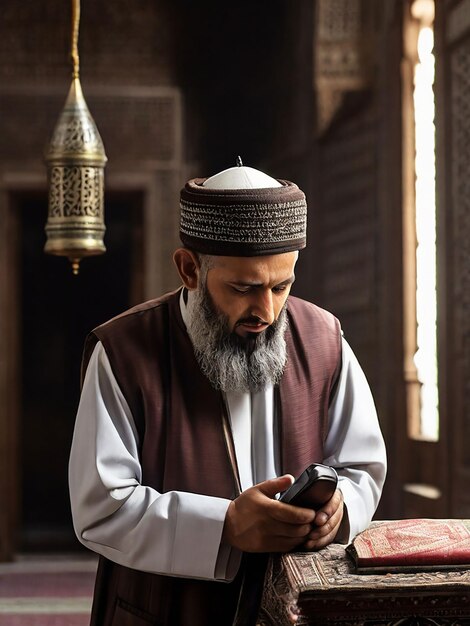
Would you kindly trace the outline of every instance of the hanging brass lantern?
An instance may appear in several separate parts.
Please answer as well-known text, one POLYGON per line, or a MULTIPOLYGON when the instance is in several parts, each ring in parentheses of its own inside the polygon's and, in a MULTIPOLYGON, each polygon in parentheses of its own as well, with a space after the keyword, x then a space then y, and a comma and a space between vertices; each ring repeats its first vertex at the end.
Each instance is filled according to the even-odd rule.
POLYGON ((80 13, 80 0, 72 0, 72 48, 73 74, 72 83, 63 109, 54 130, 45 154, 48 176, 49 198, 48 217, 45 229, 47 236, 44 252, 67 257, 72 264, 73 273, 78 274, 80 260, 85 257, 104 253, 106 249, 103 240, 105 230, 104 217, 104 169, 107 159, 99 132, 86 104, 82 91, 79 78, 78 33, 80 13))

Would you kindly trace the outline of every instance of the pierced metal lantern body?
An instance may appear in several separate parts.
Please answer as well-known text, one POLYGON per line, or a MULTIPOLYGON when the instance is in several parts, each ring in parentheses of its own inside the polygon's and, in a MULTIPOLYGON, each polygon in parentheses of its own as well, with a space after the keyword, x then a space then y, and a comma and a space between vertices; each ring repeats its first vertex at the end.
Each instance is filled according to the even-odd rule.
POLYGON ((44 249, 46 253, 68 257, 72 264, 74 274, 78 273, 79 263, 82 258, 104 253, 106 249, 103 240, 105 231, 104 216, 104 168, 107 160, 102 140, 84 99, 79 79, 74 77, 65 105, 54 130, 45 155, 48 174, 49 200, 48 217, 46 227, 47 240, 44 249))

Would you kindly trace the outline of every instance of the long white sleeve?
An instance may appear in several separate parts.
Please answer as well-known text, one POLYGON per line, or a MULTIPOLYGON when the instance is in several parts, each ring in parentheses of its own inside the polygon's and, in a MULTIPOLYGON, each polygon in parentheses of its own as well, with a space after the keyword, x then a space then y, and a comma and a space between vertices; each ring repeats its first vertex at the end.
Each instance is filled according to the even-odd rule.
POLYGON ((349 534, 341 538, 346 542, 351 540, 356 534, 367 527, 377 507, 386 475, 386 451, 370 389, 364 374, 354 354, 344 337, 342 343, 342 369, 334 396, 329 409, 329 428, 324 450, 324 463, 336 468, 339 476, 339 486, 343 494, 349 518, 349 534))
POLYGON ((130 410, 113 375, 103 346, 98 342, 89 363, 77 416, 69 465, 69 481, 72 510, 76 534, 82 543, 94 551, 122 565, 144 571, 195 578, 228 580, 234 576, 238 568, 239 554, 225 547, 219 551, 224 521, 229 500, 201 495, 174 491, 162 494, 147 486, 142 485, 138 449, 138 436, 130 410))

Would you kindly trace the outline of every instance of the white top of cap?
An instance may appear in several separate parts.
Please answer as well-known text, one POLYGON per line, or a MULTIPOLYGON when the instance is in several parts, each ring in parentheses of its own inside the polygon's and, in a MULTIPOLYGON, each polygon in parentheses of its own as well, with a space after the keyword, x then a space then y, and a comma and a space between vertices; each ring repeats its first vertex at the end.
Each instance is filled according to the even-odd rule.
POLYGON ((214 175, 206 180, 203 184, 204 187, 214 189, 254 189, 267 188, 282 187, 281 183, 275 179, 254 168, 243 166, 237 166, 225 170, 214 175))

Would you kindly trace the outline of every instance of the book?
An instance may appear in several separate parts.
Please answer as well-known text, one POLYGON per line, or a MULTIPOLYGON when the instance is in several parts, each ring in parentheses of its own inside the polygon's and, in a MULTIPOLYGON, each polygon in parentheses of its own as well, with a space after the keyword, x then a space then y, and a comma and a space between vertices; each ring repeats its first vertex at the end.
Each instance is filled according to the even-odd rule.
POLYGON ((374 573, 415 572, 430 570, 470 569, 470 520, 458 519, 439 519, 419 518, 376 522, 372 522, 369 528, 358 534, 346 549, 347 554, 353 559, 357 573, 362 574, 374 573))

